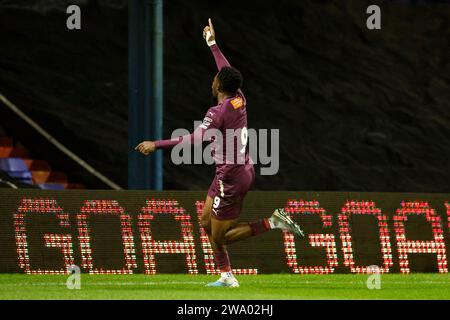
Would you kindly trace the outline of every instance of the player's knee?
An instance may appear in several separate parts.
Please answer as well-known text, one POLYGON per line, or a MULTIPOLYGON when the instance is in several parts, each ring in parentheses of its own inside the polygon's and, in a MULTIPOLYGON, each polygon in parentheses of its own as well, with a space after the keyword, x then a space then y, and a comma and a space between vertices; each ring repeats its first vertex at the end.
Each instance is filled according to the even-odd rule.
POLYGON ((226 239, 225 234, 224 234, 220 232, 213 232, 212 236, 212 240, 213 240, 215 244, 222 246, 222 245, 226 245, 226 239))

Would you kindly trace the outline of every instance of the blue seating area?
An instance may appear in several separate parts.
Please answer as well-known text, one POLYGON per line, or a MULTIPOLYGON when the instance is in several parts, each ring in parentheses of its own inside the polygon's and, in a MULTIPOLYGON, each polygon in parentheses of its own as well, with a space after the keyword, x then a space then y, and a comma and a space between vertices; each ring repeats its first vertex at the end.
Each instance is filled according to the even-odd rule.
POLYGON ((18 172, 7 172, 8 175, 16 180, 17 180, 24 183, 33 184, 32 176, 31 172, 27 171, 22 171, 18 172))
POLYGON ((29 184, 33 184, 32 174, 29 170, 24 160, 19 158, 0 158, 0 170, 5 172, 11 177, 21 182, 29 184))
POLYGON ((65 173, 53 170, 51 166, 47 160, 32 159, 29 154, 28 150, 19 143, 15 144, 13 138, 7 136, 3 136, 4 132, 0 126, 0 188, 10 188, 12 184, 23 188, 39 188, 49 190, 80 189, 85 189, 83 184, 69 182, 65 173))
POLYGON ((20 158, 0 158, 0 170, 14 172, 24 171, 28 171, 28 167, 26 165, 24 160, 20 158))
POLYGON ((64 190, 65 188, 66 187, 62 184, 52 183, 47 183, 45 184, 38 184, 39 187, 44 190, 64 190))

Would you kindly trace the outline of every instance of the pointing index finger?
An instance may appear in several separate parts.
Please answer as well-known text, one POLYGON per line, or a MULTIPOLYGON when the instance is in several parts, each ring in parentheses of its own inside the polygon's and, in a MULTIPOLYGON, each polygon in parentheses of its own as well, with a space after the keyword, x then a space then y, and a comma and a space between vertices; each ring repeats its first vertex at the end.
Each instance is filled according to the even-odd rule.
POLYGON ((208 19, 210 30, 213 34, 214 33, 214 29, 211 18, 208 19))

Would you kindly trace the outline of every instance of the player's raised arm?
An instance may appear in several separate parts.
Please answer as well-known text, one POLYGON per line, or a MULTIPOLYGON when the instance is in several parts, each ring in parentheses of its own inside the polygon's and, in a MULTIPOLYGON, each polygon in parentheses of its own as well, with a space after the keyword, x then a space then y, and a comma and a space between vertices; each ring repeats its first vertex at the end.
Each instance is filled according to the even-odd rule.
POLYGON ((227 59, 225 57, 220 50, 217 44, 216 43, 216 39, 214 27, 212 23, 211 19, 208 20, 209 24, 209 25, 204 28, 203 32, 203 36, 211 50, 213 54, 217 67, 219 71, 223 68, 221 67, 227 67, 231 66, 227 59))

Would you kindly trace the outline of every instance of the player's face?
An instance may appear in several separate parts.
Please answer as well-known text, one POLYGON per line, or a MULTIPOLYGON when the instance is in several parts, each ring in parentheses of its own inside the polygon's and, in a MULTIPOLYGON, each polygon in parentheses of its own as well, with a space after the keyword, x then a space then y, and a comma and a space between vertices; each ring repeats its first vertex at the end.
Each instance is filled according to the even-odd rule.
POLYGON ((212 94, 214 98, 217 98, 218 97, 219 89, 219 81, 217 76, 217 74, 214 78, 212 85, 212 94))

